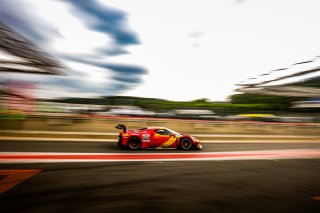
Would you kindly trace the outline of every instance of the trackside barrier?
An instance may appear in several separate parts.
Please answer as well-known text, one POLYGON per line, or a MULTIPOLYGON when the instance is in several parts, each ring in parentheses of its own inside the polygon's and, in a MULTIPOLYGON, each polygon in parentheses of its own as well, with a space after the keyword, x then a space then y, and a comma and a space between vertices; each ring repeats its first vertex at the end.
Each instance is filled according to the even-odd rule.
POLYGON ((141 128, 147 126, 162 126, 167 127, 181 133, 194 134, 234 134, 257 135, 320 135, 320 123, 280 123, 258 122, 243 122, 221 121, 186 120, 172 119, 133 118, 131 117, 111 117, 101 118, 79 117, 49 116, 45 117, 41 116, 33 116, 23 120, 8 120, 2 119, 0 122, 0 130, 36 131, 83 132, 102 133, 115 132, 115 126, 120 123, 125 124, 130 129, 141 128))
MULTIPOLYGON (((28 131, 6 130, 0 130, 0 141, 56 141, 95 142, 116 142, 118 138, 118 132, 103 133, 105 132, 78 132, 44 131, 28 131)), ((250 142, 297 142, 302 143, 306 142, 313 143, 320 143, 320 135, 251 135, 223 134, 192 134, 204 143, 209 142, 239 142, 243 141, 250 142)))

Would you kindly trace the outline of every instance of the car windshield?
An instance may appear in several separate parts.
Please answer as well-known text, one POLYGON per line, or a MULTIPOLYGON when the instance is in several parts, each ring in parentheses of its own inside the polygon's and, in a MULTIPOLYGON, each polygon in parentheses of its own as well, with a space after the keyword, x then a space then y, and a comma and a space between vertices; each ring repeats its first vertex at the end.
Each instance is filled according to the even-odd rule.
POLYGON ((181 135, 181 134, 170 129, 167 129, 169 132, 177 136, 181 135))

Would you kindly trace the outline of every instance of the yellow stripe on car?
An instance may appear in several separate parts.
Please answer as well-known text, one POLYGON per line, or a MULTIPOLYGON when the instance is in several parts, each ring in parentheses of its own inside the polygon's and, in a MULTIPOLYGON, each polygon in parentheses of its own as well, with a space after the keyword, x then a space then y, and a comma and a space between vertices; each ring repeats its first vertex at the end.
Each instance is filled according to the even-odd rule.
POLYGON ((171 138, 160 145, 162 147, 170 147, 177 139, 178 138, 172 137, 171 138))

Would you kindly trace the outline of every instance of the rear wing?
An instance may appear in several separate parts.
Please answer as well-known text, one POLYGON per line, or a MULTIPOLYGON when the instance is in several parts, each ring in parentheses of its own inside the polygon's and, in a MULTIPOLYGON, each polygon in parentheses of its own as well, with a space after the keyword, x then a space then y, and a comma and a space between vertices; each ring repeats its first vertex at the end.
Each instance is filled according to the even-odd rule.
POLYGON ((115 126, 115 128, 123 130, 123 133, 126 133, 126 126, 122 124, 117 124, 119 125, 115 126))

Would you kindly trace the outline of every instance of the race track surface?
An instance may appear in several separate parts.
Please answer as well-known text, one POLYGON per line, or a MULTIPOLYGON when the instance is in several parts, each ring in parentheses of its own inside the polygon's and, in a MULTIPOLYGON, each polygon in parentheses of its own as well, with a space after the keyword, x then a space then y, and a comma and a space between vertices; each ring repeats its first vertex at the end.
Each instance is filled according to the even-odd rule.
POLYGON ((70 153, 85 154, 110 153, 114 155, 123 154, 136 155, 171 154, 234 153, 245 152, 256 153, 268 151, 282 153, 294 150, 298 155, 288 159, 269 158, 249 159, 182 160, 178 161, 174 160, 98 162, 30 163, 0 163, 0 192, 3 188, 0 198, 0 212, 168 212, 320 212, 320 157, 314 156, 310 159, 303 156, 306 152, 319 152, 320 144, 314 143, 276 144, 278 143, 253 144, 230 143, 204 144, 205 148, 200 151, 187 152, 174 150, 147 150, 136 152, 116 149, 115 143, 39 142, 8 142, 2 141, 0 147, 0 157, 5 153, 38 153, 63 154, 70 153))

